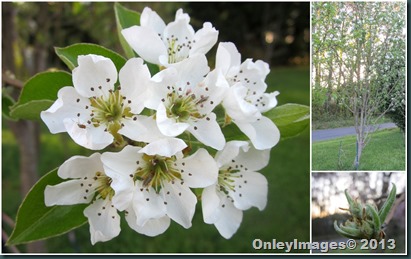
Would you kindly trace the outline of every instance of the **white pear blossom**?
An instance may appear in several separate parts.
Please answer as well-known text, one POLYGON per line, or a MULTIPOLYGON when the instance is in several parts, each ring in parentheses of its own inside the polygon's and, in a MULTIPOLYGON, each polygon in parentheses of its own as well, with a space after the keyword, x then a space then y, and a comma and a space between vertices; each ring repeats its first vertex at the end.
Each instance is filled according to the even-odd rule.
POLYGON ((216 120, 216 114, 211 111, 221 102, 228 85, 222 74, 217 71, 209 72, 207 61, 204 55, 199 55, 182 61, 178 70, 174 67, 167 68, 155 75, 152 79, 153 84, 149 89, 149 97, 145 103, 145 107, 156 110, 156 121, 160 132, 164 135, 170 137, 175 137, 187 131, 207 146, 220 150, 224 147, 225 139, 220 127, 216 120))
POLYGON ((261 114, 271 109, 277 105, 276 96, 280 93, 276 91, 272 93, 265 93, 267 86, 264 81, 269 72, 269 68, 268 64, 260 60, 253 62, 250 58, 241 63, 241 56, 233 43, 228 42, 226 43, 220 43, 218 47, 216 59, 216 69, 223 73, 230 86, 222 103, 228 116, 251 141, 256 148, 260 150, 271 148, 277 144, 280 138, 280 132, 274 123, 268 118, 261 114))
POLYGON ((93 150, 98 150, 104 148, 112 143, 119 144, 123 140, 121 134, 127 135, 131 132, 136 135, 147 131, 141 120, 147 119, 139 114, 144 107, 145 94, 147 85, 151 77, 147 67, 139 57, 128 60, 117 76, 115 64, 106 57, 95 55, 80 55, 78 59, 78 66, 73 71, 73 87, 67 86, 59 90, 57 100, 48 110, 41 112, 41 117, 52 133, 67 132, 77 144, 93 150), (119 75, 120 86, 115 87, 119 75))
POLYGON ((128 43, 139 56, 151 63, 167 67, 171 64, 177 63, 189 57, 199 54, 206 54, 213 46, 217 42, 218 32, 209 22, 205 22, 202 28, 196 32, 189 23, 190 19, 189 15, 185 13, 180 8, 176 13, 175 20, 166 25, 160 16, 154 11, 147 7, 141 12, 140 26, 134 26, 122 30, 122 34, 128 43))
POLYGON ((186 228, 191 227, 191 221, 194 214, 197 201, 196 195, 189 188, 203 188, 216 182, 218 173, 217 164, 205 149, 200 149, 191 156, 183 157, 182 150, 188 146, 181 139, 169 138, 153 142, 143 148, 134 146, 127 146, 121 151, 117 153, 103 153, 102 160, 106 171, 112 180, 112 186, 115 192, 113 200, 119 210, 125 210, 127 223, 136 231, 146 235, 153 236, 163 233, 168 227, 171 219, 186 228))
POLYGON ((227 143, 222 151, 217 152, 215 159, 219 168, 219 174, 217 183, 204 189, 202 195, 202 204, 203 216, 205 223, 214 224, 218 231, 224 238, 229 239, 238 229, 241 223, 243 215, 243 210, 246 210, 254 206, 261 210, 265 208, 267 201, 268 184, 265 177, 257 171, 263 168, 268 164, 270 152, 269 150, 257 150, 244 141, 232 141, 227 143))
POLYGON ((88 219, 90 226, 91 241, 93 245, 97 242, 102 242, 110 240, 115 237, 120 233, 120 218, 112 202, 114 191, 111 186, 111 178, 106 175, 103 166, 101 162, 99 153, 95 153, 89 157, 75 156, 70 158, 59 167, 58 172, 58 176, 63 179, 71 179, 53 186, 47 185, 44 193, 46 206, 82 204, 91 204, 84 210, 84 214, 88 219))

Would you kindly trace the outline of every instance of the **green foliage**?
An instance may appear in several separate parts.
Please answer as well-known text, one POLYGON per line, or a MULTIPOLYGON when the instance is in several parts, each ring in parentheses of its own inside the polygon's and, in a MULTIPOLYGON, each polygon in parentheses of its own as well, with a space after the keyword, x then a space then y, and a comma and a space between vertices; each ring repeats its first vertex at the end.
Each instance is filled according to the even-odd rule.
POLYGON ((10 120, 12 120, 10 113, 11 105, 12 107, 15 103, 15 102, 8 94, 3 91, 2 96, 2 115, 6 118, 10 120))
POLYGON ((405 62, 405 13, 406 5, 402 2, 313 2, 312 26, 313 61, 314 75, 313 80, 315 87, 326 88, 327 91, 313 91, 313 118, 321 117, 325 114, 330 116, 335 115, 345 115, 349 112, 357 116, 361 112, 366 121, 369 116, 383 115, 387 109, 394 113, 400 129, 402 128, 405 112, 400 106, 405 103, 405 82, 405 62), (325 99, 324 109, 320 106, 325 99), (399 80, 390 80, 397 76, 399 80))
POLYGON ((381 208, 379 213, 377 207, 373 204, 368 203, 364 205, 361 201, 354 199, 349 195, 347 190, 345 190, 345 194, 349 205, 349 211, 352 217, 343 224, 338 225, 336 221, 334 221, 334 228, 338 234, 349 238, 358 239, 373 239, 380 240, 385 238, 385 234, 382 228, 382 224, 390 211, 394 203, 396 196, 396 187, 393 183, 393 187, 387 199, 381 208))
MULTIPOLYGON (((262 115, 267 117, 273 121, 279 129, 281 137, 281 140, 297 136, 306 129, 309 125, 309 107, 304 105, 288 103, 274 108, 262 115)), ((227 141, 232 140, 247 140, 247 138, 234 123, 230 123, 230 124, 222 128, 223 133, 227 141)))
POLYGON ((15 245, 57 236, 65 233, 84 224, 87 221, 82 212, 87 205, 63 206, 46 207, 44 203, 44 190, 47 185, 54 185, 63 181, 58 177, 56 168, 44 176, 35 184, 25 198, 18 211, 15 228, 6 245, 15 245))
POLYGON ((78 65, 77 60, 78 56, 91 54, 100 55, 108 58, 112 60, 116 67, 118 72, 125 64, 127 60, 119 54, 113 51, 99 45, 86 43, 77 43, 79 44, 74 44, 67 47, 61 48, 56 47, 55 49, 56 53, 61 60, 67 65, 70 70, 72 70, 78 65))
MULTIPOLYGON (((117 29, 119 40, 125 53, 127 58, 137 57, 138 56, 129 45, 125 40, 121 33, 121 30, 137 25, 140 25, 140 13, 127 8, 118 3, 115 3, 114 8, 116 19, 117 29)), ((159 67, 153 64, 146 62, 149 69, 152 75, 156 74, 159 70, 159 67)))
POLYGON ((53 72, 45 72, 37 74, 28 80, 24 85, 18 101, 11 109, 10 114, 12 118, 21 119, 27 119, 36 120, 40 119, 40 112, 49 108, 57 97, 58 90, 63 87, 72 85, 72 79, 69 73, 62 71, 57 71, 53 72))
POLYGON ((284 139, 295 136, 299 134, 305 130, 309 125, 309 120, 310 110, 308 106, 297 104, 293 104, 289 103, 284 105, 279 106, 265 113, 264 115, 271 119, 275 123, 279 129, 281 134, 281 138, 284 139))
POLYGON ((121 33, 121 30, 128 28, 135 25, 140 25, 140 13, 137 12, 129 9, 125 7, 118 3, 115 3, 114 8, 116 20, 118 36, 121 44, 125 53, 127 58, 131 58, 137 56, 129 45, 125 40, 121 33))
POLYGON ((378 213, 378 217, 380 218, 381 222, 381 224, 385 222, 386 218, 392 207, 394 203, 396 196, 396 187, 394 184, 393 187, 387 199, 383 205, 378 213))

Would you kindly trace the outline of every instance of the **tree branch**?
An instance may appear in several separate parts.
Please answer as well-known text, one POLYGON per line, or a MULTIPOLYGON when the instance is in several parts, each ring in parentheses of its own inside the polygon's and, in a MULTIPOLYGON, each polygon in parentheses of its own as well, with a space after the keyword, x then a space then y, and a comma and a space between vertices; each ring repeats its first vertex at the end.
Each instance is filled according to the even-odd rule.
POLYGON ((2 76, 2 83, 6 85, 12 86, 19 89, 22 89, 24 85, 20 80, 10 77, 8 73, 3 73, 2 76))

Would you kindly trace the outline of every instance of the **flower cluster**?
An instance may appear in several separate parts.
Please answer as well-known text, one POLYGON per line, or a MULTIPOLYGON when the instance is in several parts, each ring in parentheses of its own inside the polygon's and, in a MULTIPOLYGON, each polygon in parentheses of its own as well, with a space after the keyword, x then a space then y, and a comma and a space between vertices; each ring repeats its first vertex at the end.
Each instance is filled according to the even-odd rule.
POLYGON ((270 70, 267 63, 248 59, 241 63, 241 56, 233 43, 219 43, 217 51, 215 68, 211 71, 205 54, 217 43, 218 32, 208 21, 196 33, 190 23, 190 17, 180 9, 176 12, 175 20, 166 25, 154 10, 146 7, 141 14, 140 25, 122 30, 122 35, 139 57, 129 59, 118 73, 113 61, 105 57, 91 54, 78 56, 78 66, 72 71, 73 86, 63 87, 58 93, 58 99, 49 109, 41 113, 41 117, 52 133, 67 132, 76 143, 91 150, 104 150, 88 157, 74 156, 58 168, 58 175, 65 181, 54 186, 47 186, 45 190, 45 202, 47 206, 89 203, 83 214, 88 218, 92 243, 109 240, 120 234, 120 214, 123 214, 129 226, 137 232, 149 236, 156 236, 166 231, 172 220, 186 228, 190 228, 198 199, 202 202, 204 222, 215 226, 223 237, 230 238, 238 229, 241 223, 243 211, 253 207, 263 210, 267 202, 267 179, 257 171, 268 165, 271 148, 276 145, 280 137, 279 131, 273 122, 262 114, 276 106, 278 92, 266 93, 265 79, 270 70), (223 128, 233 122, 250 141, 226 140, 223 128), (158 65, 160 71, 152 76, 146 62, 158 65), (113 152, 104 151, 109 146, 113 152))

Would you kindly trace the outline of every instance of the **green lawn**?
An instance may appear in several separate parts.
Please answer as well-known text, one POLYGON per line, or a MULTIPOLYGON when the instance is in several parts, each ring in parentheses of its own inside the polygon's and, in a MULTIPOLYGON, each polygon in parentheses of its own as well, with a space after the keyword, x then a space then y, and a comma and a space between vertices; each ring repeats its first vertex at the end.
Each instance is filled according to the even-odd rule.
MULTIPOLYGON (((365 148, 361 158, 359 170, 368 171, 366 170, 391 171, 401 171, 405 170, 405 141, 403 133, 398 129, 390 129, 377 132, 371 135, 371 140, 365 148)), ((318 171, 353 170, 353 164, 355 156, 356 144, 356 136, 349 136, 341 138, 326 141, 314 142, 312 146, 312 171, 318 171)))
MULTIPOLYGON (((182 252, 195 253, 220 253, 265 252, 274 253, 279 251, 274 250, 266 251, 255 251, 252 247, 252 241, 257 238, 267 242, 275 238, 279 241, 291 241, 296 238, 300 241, 310 241, 310 185, 309 162, 309 132, 308 128, 298 137, 281 141, 271 152, 270 164, 260 172, 267 177, 269 184, 269 190, 267 207, 261 212, 255 208, 245 211, 241 227, 231 240, 226 240, 220 236, 214 226, 205 224, 202 219, 201 204, 197 203, 197 210, 194 216, 192 227, 187 230, 173 222, 168 230, 162 235, 152 238, 141 235, 133 231, 128 227, 126 222, 122 219, 122 230, 119 236, 108 242, 91 245, 87 224, 73 231, 75 241, 70 241, 67 234, 47 240, 48 252, 59 253, 176 253, 182 252)), ((2 132, 2 173, 2 210, 14 219, 22 199, 19 194, 18 157, 18 149, 10 131, 5 127, 2 132)), ((281 92, 278 98, 280 104, 291 103, 309 104, 309 67, 305 68, 285 68, 273 69, 267 81, 269 92, 276 90, 281 92)), ((40 172, 45 173, 59 165, 72 155, 79 154, 84 155, 91 152, 79 147, 65 134, 53 135, 43 130, 41 141, 40 162, 40 172)), ((5 227, 7 233, 10 234, 11 229, 5 227)), ((17 247, 24 252, 24 246, 17 247)))

